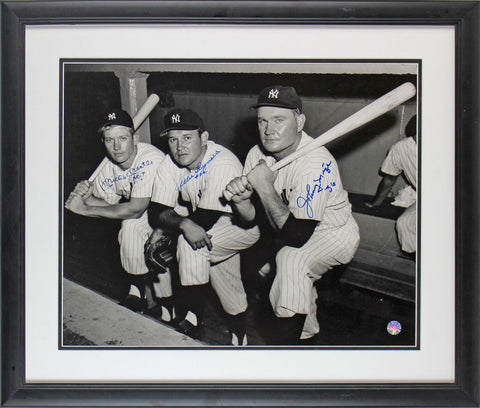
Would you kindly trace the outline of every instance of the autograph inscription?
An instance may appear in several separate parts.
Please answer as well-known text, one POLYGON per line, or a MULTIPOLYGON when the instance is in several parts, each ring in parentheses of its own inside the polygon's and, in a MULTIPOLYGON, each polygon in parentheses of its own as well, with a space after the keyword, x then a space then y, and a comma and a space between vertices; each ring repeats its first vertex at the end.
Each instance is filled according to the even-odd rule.
POLYGON ((217 150, 216 150, 205 163, 200 163, 195 170, 194 173, 190 174, 184 179, 180 182, 180 184, 176 187, 176 191, 180 190, 183 186, 193 179, 196 179, 203 175, 207 172, 206 166, 216 157, 222 152, 217 150))
POLYGON ((144 168, 153 164, 153 161, 147 159, 137 166, 136 167, 132 167, 126 170, 122 174, 115 176, 105 178, 104 180, 100 182, 100 186, 104 192, 108 190, 108 189, 112 188, 115 183, 132 178, 132 181, 139 180, 143 180, 144 174, 145 176, 145 171, 142 171, 144 168))
POLYGON ((322 163, 322 173, 318 178, 313 180, 314 185, 313 187, 309 184, 306 185, 306 192, 307 192, 305 197, 299 196, 296 201, 298 208, 305 208, 308 217, 311 218, 314 216, 312 207, 311 202, 315 196, 315 194, 323 191, 327 191, 331 193, 336 184, 335 182, 331 182, 326 185, 322 186, 322 180, 324 177, 325 173, 331 173, 330 165, 332 164, 331 160, 328 164, 322 163))

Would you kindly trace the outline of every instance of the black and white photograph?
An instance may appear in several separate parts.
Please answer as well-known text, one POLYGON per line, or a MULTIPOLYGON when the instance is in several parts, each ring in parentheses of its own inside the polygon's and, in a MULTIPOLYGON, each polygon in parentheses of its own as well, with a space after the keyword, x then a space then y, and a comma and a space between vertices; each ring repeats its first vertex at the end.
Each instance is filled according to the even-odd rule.
POLYGON ((61 60, 60 193, 60 299, 59 348, 372 348, 415 349, 419 347, 419 305, 423 289, 419 284, 421 195, 419 169, 421 165, 421 60, 227 60, 223 61, 197 60, 61 60))

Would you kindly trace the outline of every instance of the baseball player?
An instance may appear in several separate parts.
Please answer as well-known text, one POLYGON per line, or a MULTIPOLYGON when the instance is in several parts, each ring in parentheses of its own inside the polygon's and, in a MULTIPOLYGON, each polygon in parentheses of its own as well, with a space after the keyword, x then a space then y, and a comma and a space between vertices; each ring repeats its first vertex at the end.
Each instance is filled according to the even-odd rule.
POLYGON ((240 252, 254 244, 259 239, 259 229, 252 223, 238 224, 229 205, 222 201, 222 193, 229 180, 242 174, 243 167, 235 155, 223 146, 208 140, 210 136, 204 127, 203 121, 197 113, 187 109, 174 109, 164 117, 165 129, 162 134, 168 137, 169 154, 159 168, 148 213, 151 227, 172 231, 178 233, 177 254, 180 281, 184 295, 182 299, 186 311, 185 318, 178 323, 178 330, 193 337, 198 337, 203 315, 207 284, 209 280, 227 314, 232 345, 247 345, 245 312, 247 307, 246 295, 240 275, 240 252))
MULTIPOLYGON (((417 154, 416 131, 416 115, 410 119, 405 128, 405 139, 401 140, 392 146, 381 167, 383 177, 378 186, 374 199, 365 203, 365 205, 371 208, 378 207, 384 200, 390 192, 397 180, 399 176, 403 173, 408 182, 416 192, 416 186, 417 174, 416 170, 417 154)), ((409 254, 416 253, 416 202, 413 202, 403 213, 397 220, 396 225, 398 238, 403 251, 409 254)))
MULTIPOLYGON (((147 210, 150 200, 156 171, 165 158, 165 154, 151 144, 139 142, 138 136, 134 131, 133 121, 129 114, 122 110, 111 110, 104 117, 99 129, 109 160, 106 164, 101 163, 94 181, 84 180, 79 182, 67 200, 65 207, 74 213, 90 217, 123 219, 118 237, 120 248, 121 263, 129 278, 130 284, 129 293, 121 304, 135 311, 145 311, 147 304, 145 285, 149 275, 144 256, 144 244, 152 231, 148 223, 147 210)), ((154 282, 154 296, 166 304, 162 309, 162 320, 170 321, 172 291, 169 272, 160 275, 159 282, 154 282)))
POLYGON ((275 255, 276 273, 268 296, 278 321, 277 332, 272 341, 276 344, 297 344, 312 337, 320 331, 316 315, 316 305, 317 293, 313 285, 326 271, 336 265, 348 263, 353 257, 359 244, 359 229, 352 215, 347 193, 343 188, 337 163, 325 147, 316 148, 307 155, 274 173, 268 167, 313 140, 303 131, 305 116, 302 112, 302 103, 293 87, 273 86, 262 90, 255 105, 261 144, 253 147, 247 155, 243 177, 234 178, 227 186, 227 190, 233 195, 231 203, 234 208, 243 218, 244 222, 251 222, 256 217, 266 215, 279 243, 275 255))

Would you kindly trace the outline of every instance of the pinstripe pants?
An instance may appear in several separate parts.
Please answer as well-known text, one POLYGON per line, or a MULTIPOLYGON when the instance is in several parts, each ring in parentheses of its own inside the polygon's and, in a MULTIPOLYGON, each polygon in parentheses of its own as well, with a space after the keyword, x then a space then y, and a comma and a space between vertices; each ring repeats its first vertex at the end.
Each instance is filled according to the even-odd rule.
POLYGON ((414 203, 403 212, 397 220, 396 225, 398 237, 402 250, 409 253, 412 253, 416 251, 416 203, 414 203))
MULTIPOLYGON (((148 269, 145 263, 144 250, 144 244, 153 231, 148 222, 147 212, 145 211, 140 218, 132 219, 126 219, 122 221, 121 228, 118 235, 118 239, 120 246, 120 253, 121 263, 126 272, 132 275, 140 275, 148 273, 148 269)), ((171 277, 169 270, 164 274, 160 275, 160 283, 155 285, 156 296, 161 298, 172 296, 171 277)))
POLYGON ((230 216, 222 216, 207 233, 212 236, 212 248, 210 252, 206 247, 194 250, 181 234, 178 239, 177 253, 180 281, 183 286, 200 285, 205 284, 210 281, 225 311, 232 316, 245 311, 247 307, 246 295, 240 273, 240 256, 239 252, 253 245, 258 239, 260 234, 258 227, 246 230, 232 224, 230 216))
POLYGON ((334 266, 350 262, 356 252, 359 242, 359 233, 358 226, 351 215, 350 218, 344 226, 335 229, 322 231, 315 231, 311 238, 300 248, 286 246, 280 249, 276 256, 276 262, 277 272, 269 296, 274 311, 277 317, 291 317, 295 314, 307 314, 302 336, 303 339, 319 332, 319 327, 316 315, 316 303, 317 293, 312 284, 319 279, 323 274, 334 266))

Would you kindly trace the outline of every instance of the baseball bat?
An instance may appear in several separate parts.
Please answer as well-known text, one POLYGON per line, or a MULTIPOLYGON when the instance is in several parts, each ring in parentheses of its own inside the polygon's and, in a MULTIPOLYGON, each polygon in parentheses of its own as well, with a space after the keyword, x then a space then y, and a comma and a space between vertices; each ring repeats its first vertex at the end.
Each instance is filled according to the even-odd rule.
MULTIPOLYGON (((133 123, 134 127, 134 131, 136 131, 150 114, 159 101, 159 96, 153 93, 152 93, 132 118, 133 123)), ((96 169, 89 178, 88 181, 92 182, 98 175, 109 161, 109 160, 106 156, 102 161, 96 169)))
MULTIPOLYGON (((377 99, 336 125, 303 147, 297 150, 274 164, 270 169, 276 171, 284 167, 299 158, 304 156, 314 149, 324 145, 358 128, 375 119, 406 101, 416 94, 416 88, 412 83, 408 82, 403 84, 377 99)), ((230 200, 233 196, 228 190, 224 190, 224 195, 225 199, 230 200)))
POLYGON ((134 126, 134 130, 136 131, 150 114, 159 101, 159 95, 152 93, 136 113, 132 119, 134 126))

